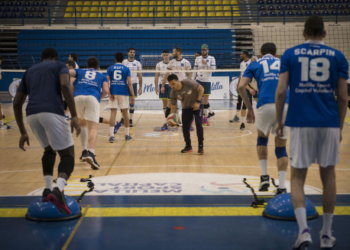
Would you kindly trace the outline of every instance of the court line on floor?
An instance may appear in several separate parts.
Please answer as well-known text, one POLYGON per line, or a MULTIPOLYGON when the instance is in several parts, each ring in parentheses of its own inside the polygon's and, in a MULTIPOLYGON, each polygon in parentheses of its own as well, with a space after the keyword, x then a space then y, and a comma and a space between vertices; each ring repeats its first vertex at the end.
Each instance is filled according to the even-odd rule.
POLYGON ((75 226, 69 237, 65 243, 62 249, 62 250, 66 250, 68 246, 75 234, 80 225, 86 214, 90 206, 88 205, 87 205, 81 217, 75 226))

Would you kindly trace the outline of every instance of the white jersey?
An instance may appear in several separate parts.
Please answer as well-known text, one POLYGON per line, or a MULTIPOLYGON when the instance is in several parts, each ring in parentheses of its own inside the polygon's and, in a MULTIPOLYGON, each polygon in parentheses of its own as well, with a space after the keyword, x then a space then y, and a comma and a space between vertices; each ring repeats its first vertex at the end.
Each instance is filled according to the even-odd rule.
MULTIPOLYGON (((211 70, 211 69, 215 70, 216 68, 216 62, 214 57, 209 55, 205 58, 204 58, 201 56, 197 57, 195 61, 194 70, 199 70, 203 69, 206 70, 211 70), (206 64, 203 64, 202 59, 206 60, 206 64)), ((198 80, 202 82, 211 82, 211 80, 212 72, 194 72, 194 76, 193 78, 194 80, 198 80)))
MULTIPOLYGON (((169 64, 169 61, 168 63, 164 63, 164 61, 160 61, 162 62, 157 63, 156 68, 157 71, 163 71, 159 73, 159 77, 158 84, 162 84, 163 79, 169 64)), ((168 81, 166 81, 166 84, 168 84, 168 81)))
POLYGON ((240 65, 241 76, 242 74, 242 77, 246 69, 249 65, 251 63, 251 59, 246 60, 248 61, 242 61, 240 65))
MULTIPOLYGON (((130 61, 128 59, 124 59, 124 62, 123 60, 122 64, 130 69, 130 71, 137 71, 142 70, 142 66, 140 62, 136 60, 130 61)), ((136 72, 131 72, 131 81, 134 85, 134 83, 138 83, 138 73, 136 72)))
POLYGON ((75 69, 79 69, 79 67, 77 63, 75 61, 75 69))
POLYGON ((189 61, 183 58, 180 60, 174 59, 169 62, 168 66, 168 70, 171 70, 176 72, 171 72, 170 74, 174 74, 177 75, 178 79, 181 81, 187 78, 186 73, 184 72, 177 72, 175 71, 178 70, 191 70, 191 65, 189 61))

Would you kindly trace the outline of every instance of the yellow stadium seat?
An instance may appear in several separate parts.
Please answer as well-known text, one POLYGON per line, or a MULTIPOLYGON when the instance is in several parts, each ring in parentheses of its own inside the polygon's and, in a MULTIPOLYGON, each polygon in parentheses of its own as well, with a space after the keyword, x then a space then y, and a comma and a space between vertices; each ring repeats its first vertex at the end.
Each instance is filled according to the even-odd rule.
POLYGON ((114 17, 114 14, 112 13, 108 13, 107 15, 107 19, 108 18, 114 17))
POLYGON ((215 9, 215 11, 222 11, 222 6, 216 6, 215 9))
POLYGON ((193 6, 189 9, 192 11, 197 11, 198 10, 197 6, 193 6))
POLYGON ((75 6, 75 2, 70 1, 70 3, 69 1, 67 5, 70 6, 75 6))
POLYGON ((99 6, 101 4, 97 1, 93 1, 92 4, 94 6, 99 6))
POLYGON ((89 17, 92 18, 97 18, 97 13, 90 13, 89 17))
POLYGON ((216 16, 223 16, 223 13, 222 12, 218 12, 217 11, 216 16))
POLYGON ((224 6, 224 9, 222 10, 229 11, 231 10, 231 7, 229 6, 224 6))
POLYGON ((148 17, 154 17, 153 11, 152 13, 151 11, 148 15, 148 17))
MULTIPOLYGON (((119 18, 123 17, 123 14, 121 13, 117 13, 116 12, 115 17, 119 18)), ((110 14, 111 14, 111 13, 110 12, 110 14)))
POLYGON ((174 5, 181 5, 181 2, 179 1, 174 1, 174 5))
POLYGON ((216 5, 221 5, 222 4, 221 1, 217 0, 213 3, 216 5))
POLYGON ((173 15, 173 13, 169 12, 167 14, 166 12, 166 17, 172 17, 173 15))
POLYGON ((116 5, 114 1, 111 1, 107 3, 109 4, 107 5, 111 6, 115 6, 116 5))
MULTIPOLYGON (((80 12, 79 14, 78 12, 76 15, 77 18, 80 18, 81 16, 80 12)), ((75 13, 73 13, 72 17, 75 17, 75 13)))
POLYGON ((235 12, 234 11, 233 16, 241 16, 239 12, 235 12))
POLYGON ((180 17, 179 12, 175 12, 174 15, 174 17, 179 17, 179 15, 180 17))
POLYGON ((226 12, 225 11, 224 16, 231 16, 231 12, 226 12))
POLYGON ((189 17, 190 16, 189 12, 183 12, 182 15, 182 17, 189 17))
POLYGON ((157 5, 165 5, 164 2, 165 1, 159 1, 158 0, 157 5))
POLYGON ((88 13, 82 13, 81 18, 88 18, 89 17, 88 13))
POLYGON ((212 6, 208 6, 207 9, 209 11, 214 11, 214 7, 212 6))
POLYGON ((84 4, 84 6, 90 6, 91 4, 91 2, 89 1, 85 1, 84 4))
POLYGON ((125 7, 124 10, 124 12, 127 12, 129 9, 129 13, 131 11, 131 7, 125 7))
POLYGON ((76 6, 82 6, 83 4, 83 2, 81 1, 77 1, 76 4, 76 6))
POLYGON ((131 6, 132 4, 132 2, 130 1, 126 1, 125 4, 127 6, 131 6))
POLYGON ((166 1, 166 5, 172 5, 172 1, 166 1))
POLYGON ((66 12, 74 12, 74 9, 71 7, 67 7, 66 10, 66 12))
POLYGON ((236 0, 232 0, 231 3, 232 4, 238 4, 236 0))
POLYGON ((98 12, 98 7, 92 7, 90 11, 93 12, 98 12))
POLYGON ((81 9, 83 8, 79 7, 74 8, 76 9, 76 12, 81 12, 83 10, 81 9))
POLYGON ((155 7, 149 7, 149 11, 153 13, 153 10, 155 10, 155 7))
POLYGON ((215 17, 215 13, 213 12, 209 12, 208 15, 210 17, 215 17))
POLYGON ((205 11, 206 6, 205 8, 205 6, 200 6, 199 9, 199 11, 205 11))
POLYGON ((107 10, 107 8, 105 7, 100 7, 99 10, 100 13, 102 8, 103 13, 104 12, 108 11, 107 10))
POLYGON ((174 7, 174 11, 179 11, 180 7, 174 7))
POLYGON ((65 13, 64 16, 64 18, 71 18, 72 16, 72 14, 70 13, 65 13))
POLYGON ((221 3, 224 5, 230 5, 230 2, 227 0, 225 0, 221 3))
MULTIPOLYGON (((102 17, 106 17, 106 14, 104 13, 103 12, 102 17)), ((101 17, 101 13, 100 14, 99 12, 98 17, 101 17)))
MULTIPOLYGON (((123 16, 124 18, 128 17, 128 13, 124 13, 123 16)), ((129 15, 130 17, 130 14, 129 15)))
POLYGON ((164 7, 157 7, 157 11, 164 11, 164 7))
POLYGON ((121 6, 119 5, 124 5, 124 2, 123 1, 119 1, 118 0, 117 5, 121 6))
POLYGON ((206 13, 204 12, 200 12, 199 15, 201 17, 205 17, 206 15, 206 13))
POLYGON ((108 10, 106 11, 110 12, 114 12, 115 11, 115 7, 108 7, 108 10))
POLYGON ((205 1, 198 1, 198 5, 205 5, 205 1))
POLYGON ((188 6, 184 6, 183 8, 182 6, 182 11, 185 12, 185 11, 189 11, 189 7, 188 6))
POLYGON ((213 1, 208 1, 207 0, 206 5, 213 5, 213 1))
POLYGON ((134 18, 139 17, 139 13, 132 13, 132 17, 136 17, 134 18))
POLYGON ((148 17, 148 13, 141 13, 140 17, 148 17))
POLYGON ((164 13, 157 13, 157 17, 164 17, 164 13))
POLYGON ((137 6, 135 5, 139 6, 140 4, 140 2, 139 1, 135 1, 134 0, 133 5, 137 6))
POLYGON ((157 5, 156 1, 151 1, 150 0, 149 5, 157 5))
POLYGON ((187 1, 182 1, 182 5, 189 5, 189 2, 187 1))
POLYGON ((116 10, 118 12, 123 12, 123 7, 117 7, 116 10))
POLYGON ((192 12, 191 15, 191 17, 198 17, 198 13, 196 12, 192 12))
POLYGON ((141 7, 141 12, 147 12, 148 11, 148 7, 141 7))
POLYGON ((107 6, 108 5, 107 1, 101 1, 100 6, 107 6))
MULTIPOLYGON (((190 5, 197 5, 197 2, 195 1, 190 1, 190 5)), ((198 14, 198 13, 197 12, 197 14, 198 14)))
POLYGON ((85 12, 89 12, 90 10, 90 8, 88 7, 84 7, 83 10, 85 12))
POLYGON ((232 6, 232 9, 235 10, 239 10, 239 7, 235 6, 232 6))
POLYGON ((132 7, 132 11, 134 12, 138 12, 139 11, 139 7, 132 7))
POLYGON ((142 0, 141 5, 146 6, 148 5, 148 1, 143 1, 142 0))

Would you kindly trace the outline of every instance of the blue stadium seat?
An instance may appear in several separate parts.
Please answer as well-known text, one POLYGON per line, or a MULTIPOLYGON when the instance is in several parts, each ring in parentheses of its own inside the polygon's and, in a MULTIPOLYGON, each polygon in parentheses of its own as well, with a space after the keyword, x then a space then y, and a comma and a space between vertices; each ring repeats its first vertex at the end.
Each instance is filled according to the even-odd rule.
POLYGON ((342 5, 338 5, 338 10, 344 10, 346 8, 342 5))
POLYGON ((19 8, 18 7, 14 7, 13 9, 12 7, 12 12, 19 12, 19 8))
POLYGON ((334 0, 334 3, 342 3, 342 0, 334 0))
POLYGON ((26 14, 22 13, 24 14, 20 13, 19 13, 18 17, 21 18, 23 17, 24 19, 26 16, 26 14))
POLYGON ((13 18, 17 18, 17 14, 15 13, 10 13, 12 14, 8 17, 13 18))
POLYGON ((295 10, 301 10, 300 6, 298 5, 296 5, 292 8, 295 10))
POLYGON ((319 6, 317 5, 312 5, 311 9, 312 7, 312 10, 318 10, 319 8, 319 6))
POLYGON ((260 11, 265 11, 266 9, 267 8, 263 5, 262 4, 259 8, 260 11))
POLYGON ((276 9, 279 10, 283 10, 285 8, 281 5, 278 5, 276 9))
POLYGON ((283 4, 290 4, 290 0, 283 0, 283 4))
POLYGON ((341 10, 340 13, 340 15, 347 15, 348 14, 347 11, 343 10, 341 10))
POLYGON ((322 14, 317 10, 313 12, 313 16, 314 15, 320 16, 322 14))
POLYGON ((266 4, 271 5, 273 4, 273 1, 271 0, 267 0, 266 3, 266 4))
POLYGON ((317 0, 317 3, 325 3, 324 0, 317 0))
POLYGON ((29 13, 27 16, 27 18, 34 18, 34 14, 33 13, 29 13))
POLYGON ((326 6, 322 4, 321 6, 320 4, 320 10, 327 10, 327 7, 326 6))
POLYGON ((299 4, 299 1, 297 0, 292 0, 292 4, 299 4))
POLYGON ((269 5, 271 6, 268 6, 268 10, 272 11, 276 9, 275 8, 273 5, 269 5))
POLYGON ((330 16, 330 13, 326 10, 325 9, 322 13, 323 16, 330 16))
POLYGON ((350 0, 343 0, 343 3, 350 3, 350 0))
POLYGON ((0 18, 7 18, 9 16, 5 13, 1 13, 3 14, 0 14, 0 18))
POLYGON ((305 16, 310 16, 311 14, 311 12, 309 11, 305 11, 304 15, 305 13, 305 16))
POLYGON ((265 4, 264 0, 258 0, 257 4, 265 4))
POLYGON ((38 13, 36 16, 36 18, 43 18, 44 17, 42 13, 38 13))
POLYGON ((268 13, 266 11, 262 11, 264 12, 261 12, 260 16, 268 16, 268 13))
POLYGON ((38 9, 38 12, 45 12, 45 8, 41 7, 38 9))
POLYGON ((317 0, 309 0, 309 3, 312 4, 317 3, 317 0))
POLYGON ((30 8, 30 12, 36 12, 37 11, 35 7, 31 7, 33 8, 30 8))
POLYGON ((16 1, 15 6, 22 6, 22 3, 21 2, 17 2, 16 1))
POLYGON ((300 3, 301 4, 308 4, 307 0, 301 0, 300 3))
POLYGON ((8 1, 6 4, 6 6, 13 6, 13 2, 12 1, 8 1))
MULTIPOLYGON (((23 12, 28 12, 28 8, 24 7, 23 10, 23 12)), ((22 8, 21 11, 22 13, 22 8)))
POLYGON ((289 10, 288 11, 293 9, 291 5, 286 5, 285 8, 285 10, 289 10))
POLYGON ((4 2, 0 2, 0 6, 4 6, 5 5, 4 2))
POLYGON ((346 5, 346 9, 349 10, 350 10, 350 5, 346 5))
POLYGON ((271 11, 269 15, 270 16, 277 16, 276 12, 275 11, 271 11))
POLYGON ((282 4, 282 1, 280 0, 275 0, 275 4, 282 4))
POLYGON ((303 5, 302 9, 305 10, 309 10, 310 8, 310 6, 308 5, 303 5))
POLYGON ((329 10, 336 9, 336 6, 332 4, 331 5, 330 4, 328 8, 329 10))
POLYGON ((297 11, 296 16, 304 16, 302 12, 301 11, 297 11))
POLYGON ((49 4, 47 2, 43 2, 42 1, 41 6, 47 6, 49 4))
POLYGON ((282 11, 281 10, 278 14, 278 16, 284 16, 284 12, 282 11))
POLYGON ((336 9, 335 11, 334 9, 331 13, 331 15, 337 15, 336 9))
POLYGON ((326 0, 326 3, 331 4, 329 3, 333 3, 333 1, 331 0, 326 0))
POLYGON ((292 11, 288 11, 287 14, 287 16, 295 16, 294 12, 292 11))
POLYGON ((30 2, 26 2, 22 5, 26 6, 30 6, 30 2))
POLYGON ((10 8, 6 7, 3 9, 3 12, 10 12, 12 10, 10 8))
POLYGON ((39 6, 39 3, 38 2, 34 2, 33 1, 32 6, 39 6))

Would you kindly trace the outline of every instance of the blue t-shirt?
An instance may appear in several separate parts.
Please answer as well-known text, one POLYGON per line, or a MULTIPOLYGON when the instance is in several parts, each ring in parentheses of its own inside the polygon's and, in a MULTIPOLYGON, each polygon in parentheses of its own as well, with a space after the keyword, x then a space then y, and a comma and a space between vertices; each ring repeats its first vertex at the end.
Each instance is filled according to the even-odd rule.
MULTIPOLYGON (((275 93, 278 85, 279 77, 280 63, 280 59, 273 56, 268 53, 261 58, 256 61, 252 62, 244 72, 243 77, 247 77, 251 79, 254 77, 256 79, 258 87, 258 99, 257 108, 265 104, 271 103, 275 103, 275 93)), ((286 103, 289 103, 289 90, 287 90, 287 96, 286 103)))
POLYGON ((29 96, 29 100, 26 108, 26 112, 27 116, 34 114, 41 113, 45 112, 52 113, 64 116, 64 106, 62 98, 60 81, 59 80, 59 76, 62 74, 69 74, 69 70, 65 63, 53 60, 48 60, 32 66, 24 73, 22 80, 19 86, 17 91, 27 94, 29 96))
POLYGON ((127 77, 131 76, 129 68, 125 66, 120 63, 116 63, 108 68, 107 70, 107 74, 110 78, 110 91, 112 95, 118 95, 129 96, 128 90, 127 77))
POLYGON ((340 127, 340 122, 338 112, 338 106, 334 96, 334 91, 337 85, 338 76, 348 80, 348 63, 345 57, 340 51, 324 45, 321 41, 309 41, 305 43, 286 50, 282 57, 280 73, 289 71, 290 102, 287 116, 285 124, 291 127, 340 127))
POLYGON ((74 94, 74 97, 82 95, 83 96, 87 96, 89 95, 94 96, 100 103, 101 95, 101 91, 103 83, 104 82, 108 82, 106 77, 103 73, 98 72, 94 69, 75 69, 76 73, 76 82, 74 94))

